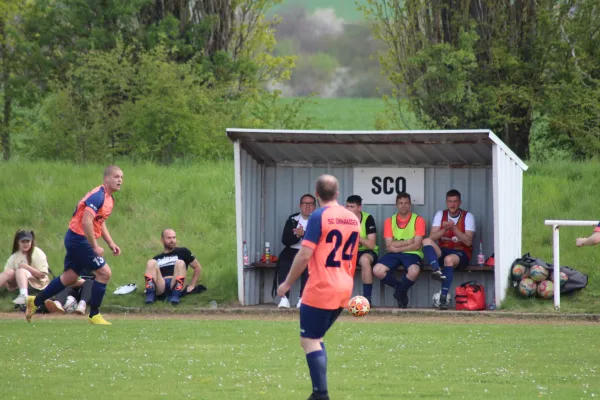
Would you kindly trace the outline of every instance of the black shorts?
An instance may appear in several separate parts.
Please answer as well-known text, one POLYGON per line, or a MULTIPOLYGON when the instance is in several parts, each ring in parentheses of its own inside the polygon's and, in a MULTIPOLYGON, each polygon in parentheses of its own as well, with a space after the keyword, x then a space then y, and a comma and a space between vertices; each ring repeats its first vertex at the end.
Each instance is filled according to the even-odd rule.
POLYGON ((442 266, 444 265, 444 258, 449 255, 456 254, 459 258, 459 263, 457 267, 460 268, 465 267, 469 265, 469 258, 465 252, 460 250, 451 249, 442 247, 441 250, 441 255, 438 260, 439 265, 442 266))
POLYGON ((304 338, 317 339, 322 338, 337 319, 343 310, 342 308, 331 310, 322 309, 306 305, 307 304, 301 304, 300 311, 300 336, 304 338))
POLYGON ((367 254, 371 255, 373 259, 372 266, 376 264, 378 260, 378 255, 373 250, 367 249, 368 250, 359 251, 357 257, 357 263, 359 263, 362 255, 367 254))

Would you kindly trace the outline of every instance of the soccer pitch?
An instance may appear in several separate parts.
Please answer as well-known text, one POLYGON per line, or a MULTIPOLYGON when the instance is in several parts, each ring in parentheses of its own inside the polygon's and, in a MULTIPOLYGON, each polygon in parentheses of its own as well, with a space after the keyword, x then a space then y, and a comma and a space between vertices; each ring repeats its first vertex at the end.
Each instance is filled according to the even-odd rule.
MULTIPOLYGON (((35 316, 31 325, 13 314, 5 314, 0 321, 1 364, 4 377, 0 395, 1 399, 186 399, 307 399, 311 390, 310 378, 299 340, 297 314, 287 313, 281 316, 146 316, 108 315, 113 324, 109 327, 89 326, 84 318, 70 317, 51 318, 35 316)), ((423 398, 474 399, 590 398, 600 396, 600 324, 588 323, 493 320, 436 319, 395 316, 379 317, 371 315, 359 320, 347 316, 341 317, 326 337, 329 386, 331 399, 419 399, 423 398)))

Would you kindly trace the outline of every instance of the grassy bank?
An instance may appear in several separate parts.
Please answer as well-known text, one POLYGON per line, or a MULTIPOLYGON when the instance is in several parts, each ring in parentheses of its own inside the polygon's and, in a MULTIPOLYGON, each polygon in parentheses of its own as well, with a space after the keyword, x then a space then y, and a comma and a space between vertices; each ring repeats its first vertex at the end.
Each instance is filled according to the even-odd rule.
MULTIPOLYGON (((232 161, 190 166, 121 165, 125 175, 123 190, 115 195, 116 206, 107 224, 114 238, 123 250, 122 257, 107 256, 107 261, 113 270, 113 279, 109 288, 110 293, 119 285, 134 282, 142 289, 144 265, 147 259, 161 251, 160 232, 168 226, 177 229, 179 244, 188 247, 195 253, 204 269, 202 281, 211 290, 204 295, 186 298, 186 306, 202 305, 211 300, 221 303, 236 300, 234 188, 232 161)), ((0 164, 0 196, 2 203, 0 210, 0 260, 8 259, 13 234, 17 228, 30 228, 36 231, 39 246, 47 253, 53 271, 60 273, 63 263, 63 236, 76 203, 88 190, 101 183, 102 166, 77 166, 60 163, 11 163, 0 164)), ((591 163, 532 164, 524 179, 524 208, 523 251, 552 262, 551 228, 543 226, 544 219, 578 219, 585 220, 598 218, 595 184, 600 178, 600 164, 591 163)), ((600 247, 575 248, 575 237, 590 235, 592 228, 562 228, 561 233, 561 262, 589 275, 590 282, 586 290, 563 300, 562 310, 570 312, 598 312, 600 308, 600 247)), ((513 310, 543 311, 552 309, 552 300, 523 299, 510 293, 504 307, 513 310)), ((106 304, 137 305, 141 304, 141 295, 117 297, 109 294, 106 304)), ((9 301, 14 295, 0 289, 0 310, 8 310, 12 305, 9 301)))
MULTIPOLYGON (((112 292, 119 285, 134 282, 143 290, 143 273, 147 259, 161 252, 160 232, 169 226, 177 230, 179 244, 189 248, 195 253, 204 270, 202 281, 210 290, 210 296, 193 296, 186 300, 189 304, 203 303, 212 300, 219 302, 236 298, 237 288, 234 235, 235 219, 233 171, 231 161, 221 163, 163 167, 147 164, 137 165, 119 164, 124 172, 124 182, 121 191, 115 194, 115 207, 107 225, 116 243, 121 247, 123 253, 119 258, 108 254, 106 258, 113 271, 113 277, 107 291, 112 292)), ((32 163, 15 163, 0 163, 0 224, 0 260, 6 260, 10 254, 14 232, 20 228, 33 229, 36 233, 38 246, 46 252, 52 271, 58 274, 62 271, 64 252, 63 240, 70 218, 77 203, 89 190, 102 183, 102 166, 36 162, 32 163)), ((106 296, 106 304, 140 304, 140 296, 106 296)), ((0 310, 7 310, 13 303, 1 300, 0 310)), ((1 289, 0 298, 10 298, 14 296, 1 289)), ((109 249, 104 245, 107 254, 109 249)))

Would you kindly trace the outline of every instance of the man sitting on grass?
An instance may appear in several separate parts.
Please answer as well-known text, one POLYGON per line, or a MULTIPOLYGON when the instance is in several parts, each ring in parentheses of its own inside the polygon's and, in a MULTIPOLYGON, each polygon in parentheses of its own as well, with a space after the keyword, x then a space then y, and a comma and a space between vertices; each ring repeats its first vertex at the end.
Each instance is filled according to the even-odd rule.
POLYGON ((190 250, 184 247, 176 247, 176 232, 172 229, 166 229, 162 232, 161 239, 164 249, 163 253, 159 254, 147 262, 145 274, 146 288, 146 295, 145 304, 151 304, 156 300, 156 296, 166 296, 168 301, 175 305, 179 303, 184 290, 188 293, 194 292, 202 269, 200 264, 190 250), (194 269, 193 276, 189 285, 184 289, 187 268, 191 266, 194 269))

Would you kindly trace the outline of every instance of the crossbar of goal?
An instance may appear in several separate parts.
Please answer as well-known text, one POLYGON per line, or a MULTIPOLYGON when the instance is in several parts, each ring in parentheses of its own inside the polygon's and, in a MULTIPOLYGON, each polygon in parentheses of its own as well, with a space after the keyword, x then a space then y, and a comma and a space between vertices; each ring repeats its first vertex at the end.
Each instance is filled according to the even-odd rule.
POLYGON ((554 285, 554 302, 555 310, 560 310, 560 260, 559 237, 559 230, 560 226, 576 226, 580 227, 587 226, 597 226, 600 221, 588 221, 566 220, 545 220, 545 226, 553 226, 553 263, 554 269, 553 276, 555 284, 554 285))

